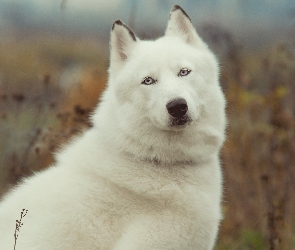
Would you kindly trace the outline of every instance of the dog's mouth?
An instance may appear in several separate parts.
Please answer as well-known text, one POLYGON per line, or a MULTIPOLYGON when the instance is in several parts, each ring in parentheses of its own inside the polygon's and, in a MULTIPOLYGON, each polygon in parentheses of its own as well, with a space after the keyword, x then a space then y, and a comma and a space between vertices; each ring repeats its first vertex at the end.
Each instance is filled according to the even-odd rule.
POLYGON ((171 118, 170 122, 169 127, 177 128, 181 128, 186 126, 187 125, 191 122, 191 118, 189 116, 185 115, 179 118, 171 118))

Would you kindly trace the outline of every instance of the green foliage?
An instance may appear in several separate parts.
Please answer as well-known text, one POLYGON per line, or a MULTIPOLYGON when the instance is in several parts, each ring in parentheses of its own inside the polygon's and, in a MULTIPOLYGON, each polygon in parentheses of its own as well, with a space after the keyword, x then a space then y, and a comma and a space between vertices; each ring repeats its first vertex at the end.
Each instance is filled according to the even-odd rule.
POLYGON ((237 234, 236 238, 233 241, 229 242, 222 241, 217 244, 215 248, 215 250, 264 250, 268 248, 268 247, 261 233, 251 230, 241 230, 241 232, 237 234))
POLYGON ((243 232, 242 231, 242 236, 241 245, 245 247, 248 247, 248 249, 263 250, 267 248, 265 241, 260 233, 254 231, 248 230, 243 232))

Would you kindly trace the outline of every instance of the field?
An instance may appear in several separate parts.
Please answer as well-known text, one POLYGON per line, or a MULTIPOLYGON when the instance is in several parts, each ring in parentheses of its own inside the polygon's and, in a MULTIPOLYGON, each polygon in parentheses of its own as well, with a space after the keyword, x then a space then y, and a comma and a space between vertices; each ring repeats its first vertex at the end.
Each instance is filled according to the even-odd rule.
MULTIPOLYGON (((221 153, 224 173, 224 217, 216 250, 277 249, 295 249, 295 129, 295 95, 295 43, 274 44, 258 50, 247 50, 236 44, 230 34, 208 27, 204 31, 213 49, 219 56, 221 63, 221 83, 227 98, 228 129, 226 142, 221 153)), ((63 37, 50 34, 41 33, 37 34, 10 36, 0 39, 0 196, 23 177, 35 171, 49 167, 54 161, 53 153, 73 136, 90 127, 89 115, 96 105, 107 81, 108 54, 108 46, 97 38, 63 37)))

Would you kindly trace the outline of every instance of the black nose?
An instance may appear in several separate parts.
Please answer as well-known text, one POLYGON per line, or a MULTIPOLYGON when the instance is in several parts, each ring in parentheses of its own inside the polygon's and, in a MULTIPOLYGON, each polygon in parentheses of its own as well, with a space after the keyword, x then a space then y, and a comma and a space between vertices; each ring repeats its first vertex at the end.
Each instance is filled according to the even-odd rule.
POLYGON ((177 99, 170 102, 166 105, 168 112, 172 117, 177 118, 182 118, 186 113, 188 109, 187 103, 185 99, 181 98, 182 99, 177 99))

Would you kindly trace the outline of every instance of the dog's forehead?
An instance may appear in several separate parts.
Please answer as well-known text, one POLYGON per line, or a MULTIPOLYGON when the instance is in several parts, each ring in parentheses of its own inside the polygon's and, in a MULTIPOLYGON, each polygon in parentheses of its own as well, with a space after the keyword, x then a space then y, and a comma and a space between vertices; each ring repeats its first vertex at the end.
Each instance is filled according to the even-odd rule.
POLYGON ((184 60, 186 61, 190 59, 196 51, 192 46, 186 44, 179 39, 175 38, 168 37, 164 37, 154 41, 139 41, 137 48, 134 52, 135 59, 137 62, 137 64, 144 65, 151 65, 148 67, 153 67, 156 65, 164 67, 168 67, 180 63, 180 61, 184 60))
POLYGON ((125 69, 129 72, 128 75, 132 72, 137 72, 137 76, 149 75, 151 76, 158 77, 165 74, 177 71, 181 68, 188 68, 192 70, 197 70, 199 74, 207 74, 206 72, 211 71, 210 75, 215 76, 218 72, 218 64, 214 55, 210 50, 203 46, 197 47, 186 43, 176 37, 165 37, 165 36, 154 41, 148 41, 142 40, 138 41, 132 52, 132 56, 127 61, 125 69))
POLYGON ((184 55, 188 53, 191 51, 190 46, 181 41, 180 39, 167 37, 164 37, 154 41, 143 41, 140 45, 140 49, 151 56, 160 57, 166 56, 170 58, 174 56, 180 55, 184 55))

